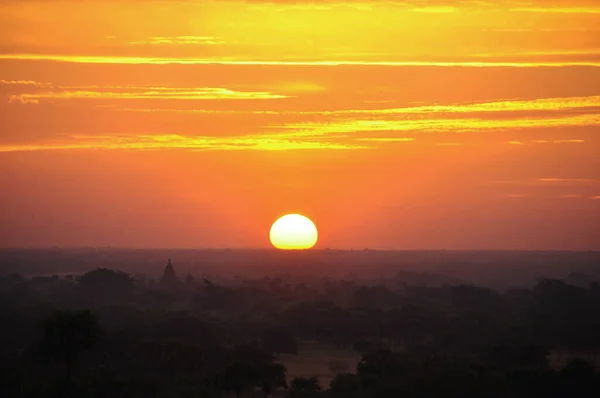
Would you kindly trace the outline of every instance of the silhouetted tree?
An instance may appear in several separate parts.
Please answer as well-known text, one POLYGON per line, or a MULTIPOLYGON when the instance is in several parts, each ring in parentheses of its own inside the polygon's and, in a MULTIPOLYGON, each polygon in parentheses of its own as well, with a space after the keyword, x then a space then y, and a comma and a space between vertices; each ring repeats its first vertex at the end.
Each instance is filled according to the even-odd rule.
POLYGON ((82 353, 95 347, 99 338, 100 330, 98 323, 94 315, 89 310, 83 310, 78 312, 58 311, 45 320, 43 336, 40 342, 41 354, 48 359, 60 361, 64 363, 65 367, 65 389, 70 385, 73 369, 82 353))
POLYGON ((335 398, 357 398, 361 396, 362 384, 359 376, 355 374, 348 373, 337 375, 331 382, 330 385, 330 395, 335 398))
POLYGON ((288 394, 290 398, 308 398, 317 396, 321 389, 317 378, 315 377, 306 378, 302 377, 298 377, 291 380, 290 386, 288 394))
POLYGON ((586 360, 576 358, 569 361, 566 366, 562 370, 559 375, 560 381, 560 385, 559 390, 562 396, 579 397, 584 398, 598 396, 600 389, 600 376, 595 373, 594 365, 586 360))
POLYGON ((255 381, 256 376, 251 367, 247 363, 241 362, 236 362, 225 368, 223 376, 223 388, 227 391, 231 391, 238 398, 240 398, 243 392, 252 387, 255 381))
POLYGON ((87 273, 78 278, 79 285, 83 290, 84 293, 95 299, 99 299, 110 302, 121 301, 128 298, 134 292, 134 279, 124 272, 101 268, 87 273))
POLYGON ((287 388, 287 384, 285 375, 286 369, 284 365, 272 363, 268 363, 263 366, 260 370, 260 387, 265 397, 265 398, 272 394, 273 390, 279 387, 287 388))

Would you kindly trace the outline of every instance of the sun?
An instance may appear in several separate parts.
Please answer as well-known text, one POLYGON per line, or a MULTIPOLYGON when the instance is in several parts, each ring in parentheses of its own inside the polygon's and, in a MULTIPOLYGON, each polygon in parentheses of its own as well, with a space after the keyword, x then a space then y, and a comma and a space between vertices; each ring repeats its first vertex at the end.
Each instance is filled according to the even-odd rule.
POLYGON ((317 229, 314 223, 308 218, 302 215, 296 214, 287 214, 274 222, 270 230, 270 240, 273 246, 278 249, 289 250, 297 250, 310 249, 316 244, 318 237, 317 229))

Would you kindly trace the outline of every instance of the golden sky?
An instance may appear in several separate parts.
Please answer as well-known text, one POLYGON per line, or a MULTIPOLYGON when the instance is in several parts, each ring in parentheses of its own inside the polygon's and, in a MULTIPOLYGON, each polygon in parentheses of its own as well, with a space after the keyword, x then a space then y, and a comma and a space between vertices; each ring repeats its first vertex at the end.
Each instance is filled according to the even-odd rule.
POLYGON ((152 247, 267 247, 270 223, 285 213, 298 212, 310 217, 319 227, 319 248, 456 249, 600 249, 600 3, 596 0, 514 0, 298 1, 21 0, 0 0, 0 247, 91 246, 152 247))

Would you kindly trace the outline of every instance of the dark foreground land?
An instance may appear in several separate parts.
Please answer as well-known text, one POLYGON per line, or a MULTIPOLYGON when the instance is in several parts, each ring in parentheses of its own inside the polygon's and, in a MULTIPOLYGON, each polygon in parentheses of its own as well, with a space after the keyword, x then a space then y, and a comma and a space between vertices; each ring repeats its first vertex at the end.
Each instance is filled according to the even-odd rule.
POLYGON ((17 250, 0 250, 0 397, 331 397, 338 398, 431 397, 600 397, 600 379, 596 358, 600 350, 600 252, 453 252, 317 251, 287 253, 268 250, 17 250))

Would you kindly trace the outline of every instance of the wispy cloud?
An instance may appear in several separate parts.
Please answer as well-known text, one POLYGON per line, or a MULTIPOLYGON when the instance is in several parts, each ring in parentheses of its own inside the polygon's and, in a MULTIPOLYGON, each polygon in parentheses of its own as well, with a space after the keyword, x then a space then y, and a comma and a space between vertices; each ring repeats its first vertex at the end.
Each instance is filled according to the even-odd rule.
POLYGON ((73 142, 67 143, 40 145, 0 145, 0 152, 15 152, 61 150, 154 150, 175 149, 195 151, 227 150, 231 151, 248 150, 274 151, 287 150, 306 150, 327 149, 334 150, 363 149, 367 147, 350 143, 341 143, 311 140, 311 141, 273 137, 262 135, 252 135, 232 137, 185 136, 173 134, 164 135, 101 136, 97 137, 89 136, 74 136, 73 142))
POLYGON ((197 100, 219 99, 236 100, 254 100, 287 98, 287 96, 268 92, 238 91, 222 88, 209 88, 205 87, 193 88, 142 86, 58 86, 32 82, 34 87, 46 89, 51 88, 51 90, 42 90, 32 93, 14 94, 9 96, 9 103, 37 103, 42 100, 94 99, 99 100, 142 99, 174 99, 197 100))
POLYGON ((53 88, 54 86, 53 84, 29 80, 0 80, 0 85, 9 86, 31 86, 39 88, 53 88))
POLYGON ((413 142, 417 139, 413 138, 401 137, 365 137, 363 138, 356 138, 357 141, 362 141, 381 142, 413 142))
MULTIPOLYGON (((353 110, 340 110, 334 111, 312 112, 327 115, 338 115, 359 114, 382 115, 421 114, 432 113, 464 113, 487 112, 541 111, 559 111, 592 108, 598 108, 600 111, 600 96, 589 96, 585 97, 570 97, 548 98, 525 100, 506 100, 472 103, 450 104, 432 105, 412 107, 381 109, 353 110)), ((306 114, 311 112, 304 112, 306 114)))
MULTIPOLYGON (((19 90, 28 91, 7 95, 10 103, 33 103, 78 100, 113 101, 94 105, 110 111, 131 112, 174 112, 239 116, 245 114, 265 116, 294 116, 281 118, 265 123, 265 118, 259 118, 244 132, 255 131, 259 134, 238 138, 253 148, 279 147, 284 148, 361 148, 382 146, 389 144, 414 142, 419 133, 478 133, 488 131, 506 131, 536 128, 554 128, 600 126, 600 96, 543 98, 529 100, 517 99, 503 99, 494 101, 410 106, 398 108, 370 109, 350 109, 303 111, 301 102, 295 103, 301 108, 297 110, 281 109, 278 101, 269 103, 272 109, 247 110, 243 109, 197 109, 195 105, 186 104, 190 109, 162 108, 166 102, 160 102, 157 108, 147 107, 148 103, 114 102, 124 100, 275 100, 290 97, 270 91, 242 91, 220 88, 169 87, 134 85, 91 85, 67 86, 28 80, 1 80, 0 85, 10 86, 9 94, 19 90), (131 108, 137 105, 146 108, 131 108)), ((177 135, 186 139, 173 139, 170 147, 184 147, 188 145, 219 146, 231 147, 233 141, 225 141, 218 137, 202 136, 192 139, 177 135)), ((575 138, 522 140, 516 137, 506 143, 511 145, 584 144, 586 140, 575 138)), ((102 143, 102 147, 109 149, 118 144, 131 149, 138 145, 149 150, 156 141, 145 138, 141 141, 108 141, 102 143)), ((434 146, 459 146, 463 143, 441 138, 441 142, 433 142, 434 146)), ((95 141, 84 145, 100 145, 95 141)), ((174 106, 185 106, 178 102, 174 106)))
MULTIPOLYGON (((519 99, 511 100, 500 100, 484 102, 470 103, 442 104, 396 108, 368 109, 347 109, 311 111, 293 110, 270 111, 256 110, 239 111, 227 110, 185 109, 161 109, 165 112, 200 113, 224 113, 271 114, 313 116, 350 116, 354 115, 385 116, 419 115, 432 114, 457 114, 462 115, 476 113, 513 112, 555 112, 579 110, 583 111, 587 110, 591 113, 600 112, 600 96, 588 96, 586 97, 565 97, 524 100, 519 99)), ((155 111, 162 111, 159 109, 127 108, 122 110, 146 112, 155 111)))
POLYGON ((530 6, 528 7, 515 7, 510 9, 510 11, 515 12, 520 12, 543 13, 557 13, 580 14, 596 14, 600 13, 600 7, 560 7, 555 6, 551 7, 540 7, 530 6))
POLYGON ((573 143, 584 143, 585 141, 581 139, 563 139, 559 140, 533 140, 532 142, 536 144, 543 144, 548 143, 555 144, 559 144, 568 143, 566 144, 573 143))
POLYGON ((565 60, 561 61, 549 60, 527 61, 506 61, 490 59, 481 59, 471 58, 467 60, 450 61, 438 60, 397 61, 375 60, 292 60, 272 60, 250 59, 238 57, 238 59, 213 57, 214 58, 169 57, 119 56, 97 55, 36 54, 30 53, 15 53, 13 54, 0 54, 0 59, 13 60, 41 60, 74 63, 103 64, 147 64, 166 65, 170 64, 199 65, 256 65, 321 66, 340 66, 344 65, 367 66, 426 66, 449 67, 509 67, 536 68, 541 66, 550 67, 583 66, 600 67, 600 61, 594 60, 565 60))
POLYGON ((410 10, 411 12, 430 13, 450 13, 457 12, 458 8, 453 6, 437 5, 431 5, 433 6, 411 8, 410 10))
POLYGON ((543 183, 556 183, 579 184, 595 184, 599 182, 599 181, 594 179, 576 178, 540 178, 536 181, 543 183))
POLYGON ((492 183, 496 185, 523 185, 536 186, 553 185, 553 184, 560 185, 558 184, 567 185, 589 185, 600 184, 600 180, 595 179, 583 178, 573 178, 551 177, 544 177, 546 178, 541 178, 525 180, 515 180, 493 181, 492 183))
POLYGON ((225 41, 215 37, 211 36, 152 36, 154 37, 149 37, 142 40, 130 41, 129 44, 136 45, 216 45, 225 44, 225 41))
POLYGON ((385 119, 375 120, 371 119, 351 120, 338 120, 324 123, 312 122, 287 124, 280 127, 295 130, 317 135, 340 133, 378 132, 429 132, 433 133, 452 132, 480 132, 484 130, 501 130, 538 128, 545 127, 550 128, 565 127, 600 126, 600 115, 585 115, 558 117, 525 118, 517 119, 483 119, 475 118, 441 119, 394 120, 385 119))
POLYGON ((561 139, 559 140, 538 140, 520 141, 518 140, 508 141, 507 144, 514 145, 541 144, 581 144, 586 141, 582 139, 561 139))

